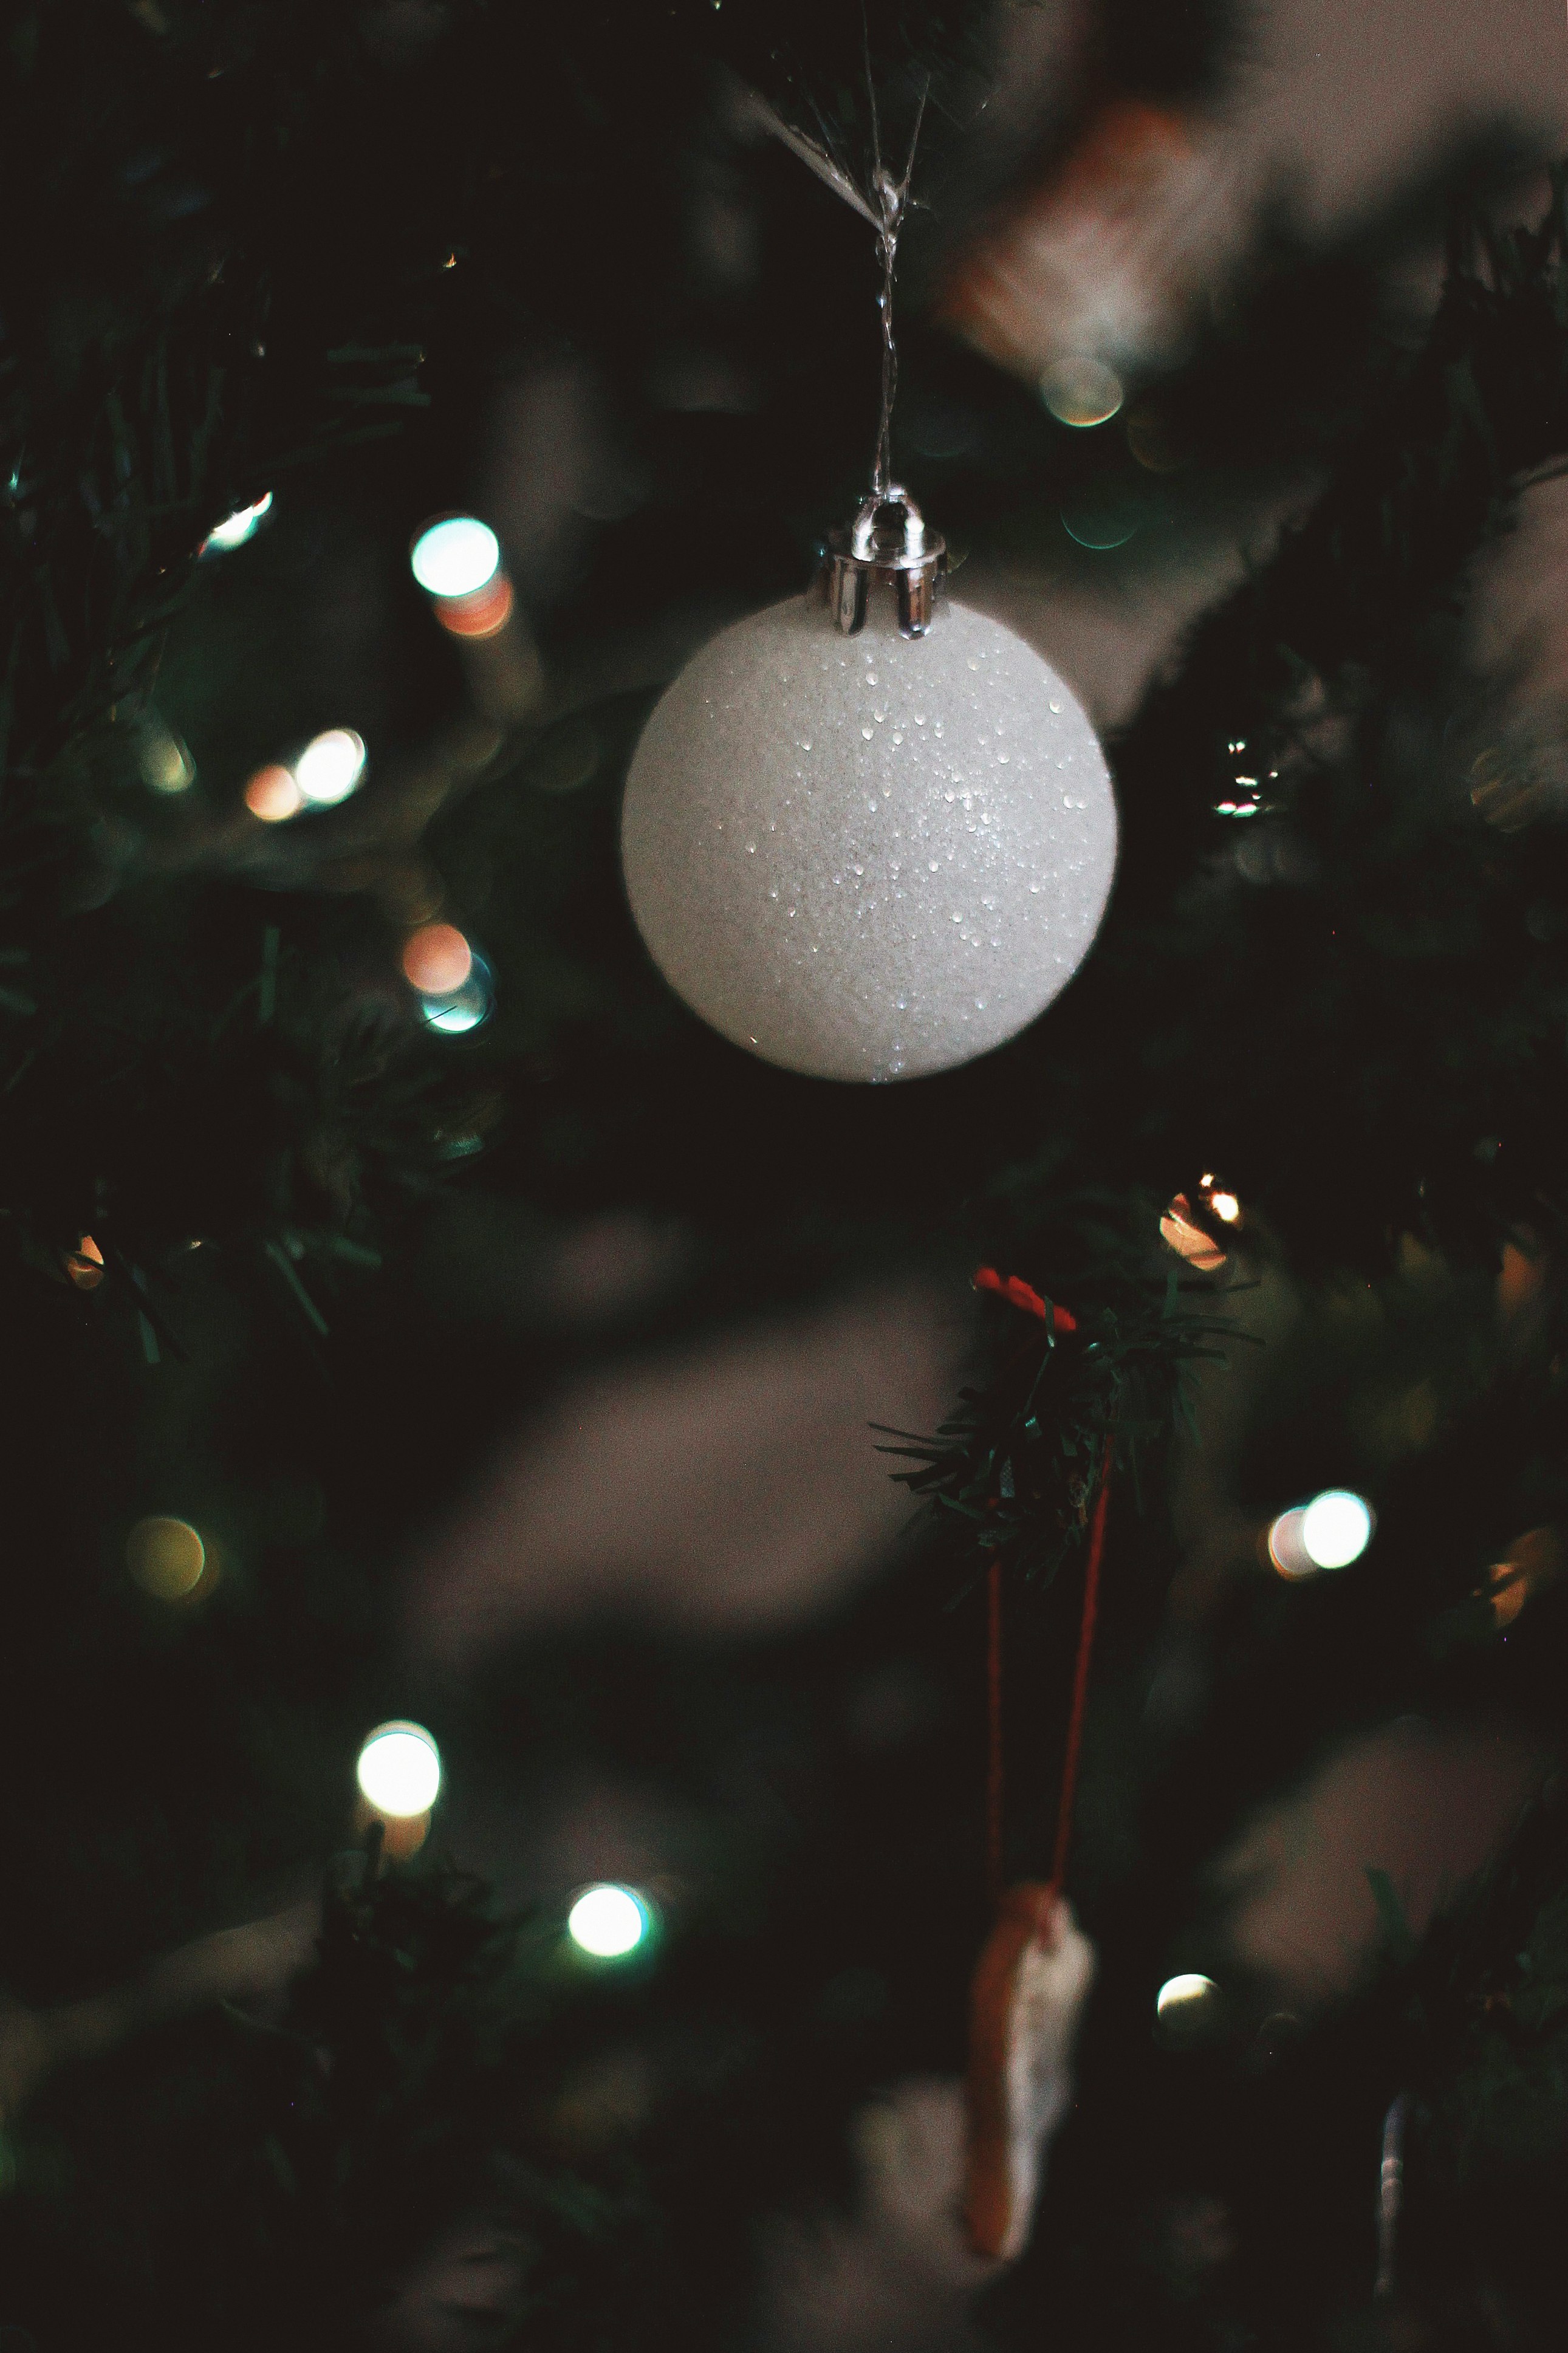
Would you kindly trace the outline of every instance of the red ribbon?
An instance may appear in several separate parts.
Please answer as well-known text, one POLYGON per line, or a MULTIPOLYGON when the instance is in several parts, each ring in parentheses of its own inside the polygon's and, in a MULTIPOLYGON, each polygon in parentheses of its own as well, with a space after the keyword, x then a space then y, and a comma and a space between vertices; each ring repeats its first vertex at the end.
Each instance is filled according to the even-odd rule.
POLYGON ((981 1265, 975 1271, 972 1282, 975 1289, 994 1293, 1022 1311, 1050 1324, 1057 1334, 1074 1333, 1078 1328, 1077 1319, 1062 1306, 1050 1304, 1031 1286, 1016 1276, 1004 1278, 995 1268, 981 1265))

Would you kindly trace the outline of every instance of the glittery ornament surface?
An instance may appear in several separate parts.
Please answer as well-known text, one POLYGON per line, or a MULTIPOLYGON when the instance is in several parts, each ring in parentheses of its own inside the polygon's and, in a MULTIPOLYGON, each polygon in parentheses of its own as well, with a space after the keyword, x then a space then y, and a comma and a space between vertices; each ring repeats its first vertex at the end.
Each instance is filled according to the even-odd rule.
POLYGON ((655 708, 631 765, 623 818, 623 856, 631 909, 654 960, 684 1001, 723 1035, 773 1062, 812 1075, 868 1082, 910 1078, 960 1064, 1010 1038, 1037 1017, 1071 977, 1093 940, 1110 889, 1117 839, 1115 806, 1103 754, 1083 709, 1048 664, 1004 625, 945 599, 926 638, 900 638, 891 596, 875 596, 864 632, 841 638, 815 597, 779 604, 725 630, 697 655, 655 708))

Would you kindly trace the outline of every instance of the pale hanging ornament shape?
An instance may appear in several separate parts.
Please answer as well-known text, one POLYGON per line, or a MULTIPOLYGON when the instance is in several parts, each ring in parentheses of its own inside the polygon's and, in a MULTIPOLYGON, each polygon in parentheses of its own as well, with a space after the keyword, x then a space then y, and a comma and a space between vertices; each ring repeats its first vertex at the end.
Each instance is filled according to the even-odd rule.
POLYGON ((882 260, 882 404, 871 491, 851 528, 833 534, 817 595, 783 603, 727 628, 694 658, 656 706, 632 761, 623 811, 623 862, 631 911, 653 959, 679 997, 719 1032, 769 1061, 815 1077, 872 1082, 913 1078, 961 1065, 1013 1037, 1042 1013, 1083 961, 1104 913, 1115 865, 1118 820, 1106 762, 1087 714, 1053 668, 1004 624, 942 596, 946 548, 890 476, 890 427, 898 363, 891 325, 894 268, 914 151, 900 183, 877 160, 864 193, 831 157, 751 95, 750 116, 782 140, 876 228, 882 260))
POLYGON ((1051 1885, 1027 1882, 1007 1891, 977 1968, 972 1992, 971 2052, 967 2088, 968 2137, 964 2215, 973 2249, 984 2256, 1010 2261, 1021 2253, 1028 2237, 1051 2137, 1065 2117, 1072 2098, 1072 2059, 1078 2027, 1095 1975, 1096 1955, 1068 1905, 1051 1885))
POLYGON ((892 596, 872 595, 858 633, 840 635, 816 597, 795 598, 732 626, 700 652, 657 705, 631 765, 623 818, 623 856, 631 910, 653 958, 677 993, 720 1033, 772 1062, 817 1077, 876 1082, 916 1077, 967 1062, 1034 1021, 1071 977, 1092 943, 1110 892, 1118 834, 1107 764, 1086 713, 1051 666, 1003 624, 944 597, 926 635, 901 635, 892 596))

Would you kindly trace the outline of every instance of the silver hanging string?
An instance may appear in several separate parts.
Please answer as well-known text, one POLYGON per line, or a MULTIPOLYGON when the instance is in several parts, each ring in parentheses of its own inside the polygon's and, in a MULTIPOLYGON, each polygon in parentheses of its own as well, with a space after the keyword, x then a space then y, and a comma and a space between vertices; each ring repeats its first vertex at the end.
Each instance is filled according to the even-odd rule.
POLYGON ((883 282, 878 301, 882 334, 881 397, 871 481, 872 495, 880 501, 895 491, 891 470, 891 421, 899 377, 893 301, 899 237, 909 206, 909 193, 929 90, 929 81, 921 92, 901 178, 896 178, 883 163, 879 109, 868 57, 868 86, 872 126, 873 166, 868 188, 863 189, 822 144, 788 123, 757 91, 746 90, 742 101, 744 116, 785 146, 871 227, 877 235, 883 282))

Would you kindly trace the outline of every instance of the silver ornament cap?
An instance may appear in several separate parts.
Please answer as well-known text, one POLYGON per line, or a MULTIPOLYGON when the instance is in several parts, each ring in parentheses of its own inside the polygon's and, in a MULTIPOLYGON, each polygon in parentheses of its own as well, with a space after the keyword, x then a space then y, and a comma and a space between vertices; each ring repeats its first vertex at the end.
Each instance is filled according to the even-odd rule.
POLYGON ((946 578, 947 553, 944 538, 928 530, 917 504, 900 485, 874 491, 863 501, 852 523, 829 533, 820 575, 835 624, 842 635, 857 634, 864 628, 872 587, 889 587, 896 593, 899 632, 908 638, 925 635, 931 627, 937 593, 946 578))

